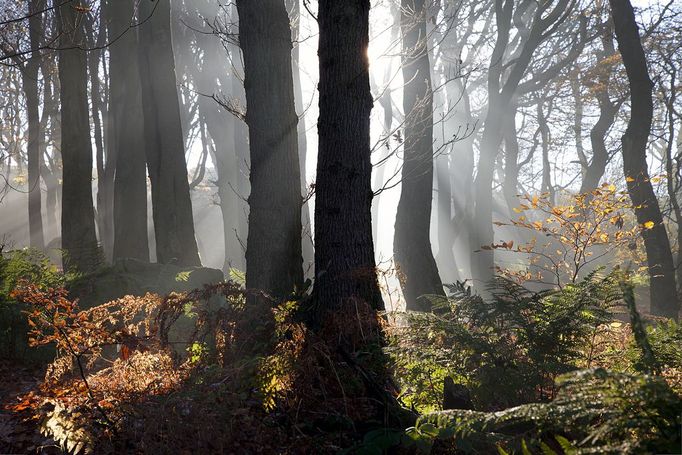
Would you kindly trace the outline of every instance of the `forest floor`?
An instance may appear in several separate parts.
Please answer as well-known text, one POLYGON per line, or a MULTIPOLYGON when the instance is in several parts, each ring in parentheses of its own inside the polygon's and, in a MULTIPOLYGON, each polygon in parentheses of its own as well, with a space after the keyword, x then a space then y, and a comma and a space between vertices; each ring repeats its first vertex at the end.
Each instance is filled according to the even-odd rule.
POLYGON ((37 389, 44 376, 45 366, 25 365, 18 361, 0 360, 0 454, 20 454, 37 452, 46 454, 61 453, 55 441, 40 434, 39 429, 31 422, 24 422, 21 415, 7 409, 19 403, 18 399, 30 391, 37 389))

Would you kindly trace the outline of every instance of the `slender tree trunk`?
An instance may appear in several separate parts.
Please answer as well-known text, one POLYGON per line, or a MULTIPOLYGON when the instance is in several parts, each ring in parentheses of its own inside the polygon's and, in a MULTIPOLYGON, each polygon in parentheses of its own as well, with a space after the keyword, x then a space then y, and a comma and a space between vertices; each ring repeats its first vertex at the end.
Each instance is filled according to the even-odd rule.
POLYGON ((508 115, 505 116, 503 128, 503 132, 505 156, 505 169, 503 187, 503 191, 505 199, 510 215, 514 213, 513 208, 517 207, 518 203, 519 172, 520 168, 518 161, 519 157, 519 147, 516 126, 516 107, 510 107, 508 115))
POLYGON ((431 84, 431 73, 426 34, 426 9, 424 0, 402 0, 401 26, 403 37, 403 77, 404 83, 403 106, 406 118, 405 125, 404 161, 402 171, 402 188, 396 216, 394 243, 395 259, 401 275, 401 285, 408 310, 429 311, 431 307, 427 295, 445 295, 432 250, 430 235, 431 207, 433 196, 433 96, 431 84))
POLYGON ((250 174, 251 190, 249 198, 249 228, 246 253, 246 287, 271 293, 278 298, 283 298, 302 286, 303 280, 301 241, 302 230, 301 219, 302 198, 296 126, 298 121, 295 109, 291 54, 291 33, 288 16, 283 0, 264 0, 257 4, 249 0, 237 0, 239 19, 239 36, 245 67, 245 88, 247 104, 246 122, 249 128, 249 137, 251 164, 250 174))
POLYGON ((76 47, 86 45, 83 13, 69 4, 56 9, 60 36, 59 69, 61 108, 61 151, 63 159, 62 223, 62 247, 64 251, 64 265, 66 269, 84 272, 90 271, 97 265, 98 259, 92 193, 92 155, 87 94, 87 60, 85 52, 76 47))
MULTIPOLYGON (((103 48, 106 41, 106 31, 101 27, 96 38, 95 34, 94 17, 88 13, 85 25, 90 47, 96 50, 87 53, 90 84, 91 114, 94 127, 94 140, 96 156, 97 184, 96 207, 96 224, 98 229, 100 245, 107 260, 111 259, 113 252, 113 172, 107 173, 107 167, 111 167, 112 163, 108 162, 110 157, 105 155, 105 148, 102 124, 103 100, 103 89, 100 78, 100 62, 103 55, 103 48)), ((101 25, 105 25, 106 7, 100 10, 101 25)))
POLYGON ((184 148, 170 27, 171 0, 159 0, 154 3, 145 1, 139 4, 140 25, 139 30, 139 59, 146 144, 146 156, 152 191, 152 201, 157 261, 161 263, 176 262, 183 265, 201 265, 195 235, 184 148))
POLYGON ((436 159, 437 201, 438 213, 437 211, 438 226, 437 230, 438 236, 438 252, 436 261, 444 279, 453 282, 459 278, 453 250, 455 238, 455 233, 453 229, 452 196, 452 167, 454 163, 450 154, 443 154, 436 159))
POLYGON ((551 177, 551 172, 552 166, 549 160, 550 144, 550 129, 547 120, 548 113, 551 112, 551 100, 547 115, 545 112, 543 105, 543 101, 538 101, 537 110, 537 117, 541 135, 542 159, 543 166, 542 171, 542 182, 541 191, 548 194, 550 203, 554 206, 555 200, 555 192, 551 177))
MULTIPOLYGON (((21 71, 23 88, 26 99, 26 112, 28 124, 28 141, 27 150, 28 172, 28 208, 30 247, 43 250, 45 245, 43 232, 41 187, 40 183, 41 143, 41 136, 38 88, 38 76, 41 57, 38 50, 43 30, 41 15, 35 14, 29 17, 29 35, 31 46, 34 50, 25 66, 21 71)), ((40 9, 37 0, 30 0, 29 5, 29 13, 34 13, 40 9)))
POLYGON ((52 59, 42 59, 41 64, 41 71, 43 75, 43 103, 45 131, 41 136, 42 140, 41 149, 41 173, 46 185, 45 201, 46 209, 46 224, 45 229, 48 236, 59 237, 59 228, 57 224, 58 206, 60 187, 60 178, 57 163, 59 152, 57 151, 60 140, 60 116, 57 95, 59 91, 58 84, 58 76, 52 63, 52 59), (48 155, 48 144, 52 144, 53 158, 48 155))
POLYGON ((114 233, 113 258, 134 258, 145 262, 149 261, 149 250, 147 230, 147 187, 145 149, 144 117, 141 99, 142 93, 138 60, 135 51, 139 46, 136 33, 129 29, 133 18, 135 0, 116 0, 116 6, 112 0, 108 0, 109 37, 121 37, 109 47, 110 61, 110 78, 109 113, 112 122, 111 135, 106 149, 115 156, 115 173, 113 201, 114 233))
POLYGON ((614 103, 610 98, 609 91, 612 66, 606 61, 615 54, 612 35, 612 24, 609 20, 602 28, 602 39, 603 51, 598 56, 598 63, 601 67, 598 73, 598 90, 596 95, 599 107, 599 117, 590 132, 590 138, 592 150, 592 159, 585 172, 580 191, 582 193, 589 192, 597 188, 604 174, 609 160, 609 156, 606 144, 606 137, 614 122, 621 103, 614 103))
MULTIPOLYGON (((249 208, 246 199, 250 192, 249 175, 250 162, 247 125, 239 119, 235 119, 233 144, 237 162, 237 176, 235 189, 238 199, 238 212, 236 234, 241 247, 240 261, 242 270, 246 269, 245 258, 245 252, 248 235, 248 216, 249 208)), ((232 69, 231 79, 232 99, 241 106, 246 105, 243 81, 244 68, 239 46, 230 46, 232 69)), ((233 1, 231 12, 231 24, 238 24, 238 15, 236 6, 233 1)), ((231 33, 237 34, 236 26, 231 33)))
POLYGON ((653 222, 653 228, 643 230, 650 280, 651 312, 656 315, 677 319, 679 311, 679 303, 676 290, 673 260, 669 241, 656 196, 649 178, 646 157, 646 152, 653 116, 652 85, 648 72, 646 58, 643 50, 633 9, 629 0, 610 0, 617 42, 628 77, 631 103, 631 117, 626 131, 622 138, 623 162, 628 191, 635 207, 635 215, 640 226, 653 222))
POLYGON ((320 80, 319 84, 320 114, 318 125, 319 140, 316 188, 315 221, 315 267, 316 279, 312 297, 319 310, 332 310, 348 303, 354 298, 363 300, 376 309, 384 309, 377 281, 371 225, 371 206, 372 200, 371 177, 370 114, 373 103, 369 81, 369 64, 367 54, 369 39, 369 0, 320 0, 318 20, 320 28, 319 57, 320 80))
MULTIPOLYGON (((294 87, 295 108, 298 115, 298 126, 297 130, 300 171, 302 190, 304 195, 308 192, 306 174, 307 145, 305 113, 306 109, 303 97, 300 64, 300 27, 301 19, 300 0, 286 0, 291 26, 291 34, 293 42, 292 57, 292 71, 294 87)), ((302 246, 303 266, 304 274, 308 275, 312 270, 314 259, 313 241, 312 240, 311 209, 309 204, 305 203, 302 208, 302 223, 303 231, 302 246)))

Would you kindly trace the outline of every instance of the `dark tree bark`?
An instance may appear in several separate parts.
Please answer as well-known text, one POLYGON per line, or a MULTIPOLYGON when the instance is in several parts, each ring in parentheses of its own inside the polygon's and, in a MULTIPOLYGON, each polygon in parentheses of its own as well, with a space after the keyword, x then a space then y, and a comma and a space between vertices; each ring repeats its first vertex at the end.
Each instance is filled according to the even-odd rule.
POLYGON ((109 16, 109 37, 121 37, 109 47, 110 61, 110 78, 109 113, 112 122, 111 135, 107 148, 115 157, 115 173, 113 202, 114 232, 113 258, 134 258, 145 262, 149 261, 149 250, 147 230, 147 187, 145 149, 144 118, 141 100, 142 94, 138 61, 135 51, 139 46, 136 33, 130 28, 134 12, 135 0, 120 0, 114 5, 112 0, 107 1, 107 12, 109 16))
POLYGON ((62 244, 65 269, 87 272, 93 269, 98 262, 92 191, 92 170, 93 166, 87 94, 87 60, 86 53, 77 47, 85 47, 84 18, 82 13, 70 4, 57 9, 57 17, 60 36, 59 67, 61 109, 61 150, 63 161, 62 219, 62 244))
POLYGON ((106 21, 107 11, 105 7, 100 10, 100 28, 96 35, 95 28, 95 15, 88 14, 85 24, 89 47, 96 49, 87 53, 90 84, 90 93, 92 121, 94 128, 94 139, 96 160, 97 182, 96 207, 96 223, 99 240, 105 257, 110 260, 113 253, 114 230, 113 207, 114 159, 108 152, 113 151, 113 147, 105 149, 103 126, 103 120, 106 103, 105 95, 106 83, 102 86, 99 73, 100 63, 104 54, 103 48, 106 43, 106 21))
MULTIPOLYGON (((38 50, 43 32, 42 16, 38 14, 34 14, 29 17, 29 38, 33 51, 25 66, 21 67, 22 85, 26 100, 26 113, 28 124, 28 142, 27 146, 28 176, 28 209, 30 244, 32 248, 43 250, 45 246, 41 208, 42 202, 40 180, 41 174, 40 170, 41 156, 41 136, 38 87, 38 78, 41 56, 38 50)), ((30 0, 27 5, 30 14, 40 10, 37 0, 30 0)))
POLYGON ((653 222, 653 227, 643 231, 650 280, 651 312, 656 315, 677 319, 680 307, 676 291, 674 265, 669 241, 656 196, 649 178, 646 157, 648 139, 651 129, 653 113, 652 86, 648 71, 646 58, 643 50, 633 9, 629 0, 610 0, 612 14, 617 42, 627 74, 630 88, 631 117, 622 140, 623 164, 629 194, 633 203, 637 220, 640 225, 653 222))
POLYGON ((246 288, 265 291, 278 298, 283 298, 302 286, 303 279, 301 243, 302 228, 301 215, 302 203, 297 131, 298 118, 295 109, 291 54, 291 31, 284 0, 267 0, 256 3, 250 0, 237 0, 239 19, 239 38, 244 60, 245 74, 244 84, 247 103, 246 123, 249 129, 251 192, 249 198, 249 228, 246 253, 246 288))
POLYGON ((433 96, 431 84, 431 71, 427 46, 426 21, 426 9, 424 0, 402 0, 401 26, 403 38, 402 70, 404 83, 403 106, 405 114, 404 141, 404 160, 402 170, 402 188, 396 216, 394 243, 395 260, 401 274, 401 285, 407 310, 430 311, 431 305, 427 295, 445 295, 432 250, 430 236, 431 208, 433 196, 433 96))
POLYGON ((185 156, 180 110, 177 89, 170 23, 171 8, 169 0, 159 0, 155 2, 144 1, 139 4, 139 13, 142 24, 139 28, 139 61, 146 144, 146 156, 151 186, 157 261, 161 263, 176 263, 184 265, 201 265, 195 235, 185 156))
POLYGON ((370 0, 320 0, 318 20, 320 29, 319 54, 320 81, 319 86, 319 100, 320 116, 318 122, 319 146, 317 170, 315 214, 315 267, 316 279, 312 297, 319 310, 333 310, 355 298, 363 300, 376 309, 383 309, 383 304, 377 281, 371 225, 371 205, 372 199, 371 178, 370 117, 373 101, 370 90, 368 53, 370 0))
POLYGON ((59 110, 57 96, 58 88, 56 88, 58 78, 51 63, 44 59, 41 63, 41 71, 43 75, 43 97, 44 97, 42 122, 45 126, 44 130, 46 134, 41 135, 41 174, 46 186, 45 200, 46 212, 46 222, 45 231, 48 236, 59 236, 59 228, 57 224, 58 206, 60 188, 58 167, 55 159, 49 156, 47 151, 48 143, 56 144, 60 142, 59 135, 59 110))
POLYGON ((114 169, 108 153, 105 153, 103 126, 103 120, 106 103, 106 96, 104 92, 107 88, 106 81, 103 88, 100 76, 100 63, 104 54, 103 48, 106 42, 106 32, 105 28, 106 14, 106 9, 102 8, 100 12, 100 28, 96 34, 95 29, 95 18, 94 14, 88 14, 85 24, 89 47, 95 50, 87 52, 90 87, 91 115, 93 127, 96 160, 95 164, 97 176, 96 211, 95 215, 99 242, 106 259, 111 260, 113 247, 113 192, 114 169))
POLYGON ((584 193, 589 192, 597 188, 605 172, 609 159, 609 155, 606 145, 606 137, 615 120, 621 103, 613 102, 610 98, 609 90, 612 71, 612 65, 605 61, 615 54, 615 49, 613 44, 612 27, 611 20, 601 26, 601 37, 603 49, 597 57, 599 65, 597 79, 599 87, 596 95, 599 107, 599 118, 590 131, 590 138, 592 150, 592 160, 586 168, 579 192, 584 193))

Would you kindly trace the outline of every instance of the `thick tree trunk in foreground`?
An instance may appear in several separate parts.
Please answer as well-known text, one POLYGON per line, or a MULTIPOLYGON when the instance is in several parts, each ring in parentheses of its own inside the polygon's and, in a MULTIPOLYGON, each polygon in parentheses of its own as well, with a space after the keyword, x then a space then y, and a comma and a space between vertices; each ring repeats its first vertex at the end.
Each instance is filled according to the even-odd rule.
POLYGON ((87 93, 87 60, 85 52, 76 47, 85 46, 84 23, 84 15, 69 4, 58 8, 58 22, 60 36, 59 67, 61 109, 61 150, 63 162, 62 219, 62 245, 65 269, 87 272, 96 266, 98 259, 92 192, 92 154, 87 93))
POLYGON ((430 236, 431 207, 433 196, 433 98, 429 57, 427 49, 426 20, 426 9, 424 0, 402 0, 401 26, 403 37, 403 57, 402 68, 404 84, 403 106, 406 118, 405 125, 404 161, 402 171, 402 188, 396 216, 394 243, 395 259, 401 275, 401 285, 408 310, 429 311, 431 307, 430 301, 424 295, 445 295, 432 250, 430 236))
MULTIPOLYGON (((34 51, 25 66, 21 71, 23 89, 26 99, 26 112, 28 124, 28 141, 27 148, 28 170, 28 209, 30 244, 32 248, 43 250, 45 246, 41 208, 42 202, 40 181, 41 145, 41 136, 38 89, 38 76, 41 57, 38 50, 43 29, 41 15, 32 15, 29 19, 29 34, 31 46, 34 51)), ((33 13, 40 9, 36 1, 32 0, 29 4, 29 12, 33 13)))
POLYGON ((651 311, 654 315, 678 318, 679 306, 676 290, 673 260, 668 237, 666 232, 658 202, 649 178, 646 157, 646 150, 653 117, 652 84, 648 72, 646 58, 643 50, 633 9, 629 0, 610 0, 618 47, 628 76, 631 102, 631 117, 626 131, 622 138, 624 172, 629 193, 634 206, 637 220, 641 226, 653 222, 653 227, 644 230, 643 235, 647 258, 650 281, 651 311))
POLYGON ((302 285, 303 279, 301 244, 302 227, 301 214, 302 199, 298 152, 297 121, 294 98, 291 55, 291 33, 288 16, 283 0, 265 0, 257 3, 250 0, 238 0, 239 36, 245 67, 245 89, 247 104, 246 122, 249 128, 249 138, 251 163, 250 172, 251 192, 249 198, 249 228, 246 253, 246 288, 265 291, 278 298, 284 298, 302 285))
POLYGON ((108 148, 116 151, 113 211, 114 211, 114 235, 113 258, 133 258, 147 262, 149 258, 149 249, 147 233, 147 192, 144 121, 141 99, 142 95, 138 62, 135 51, 139 46, 136 33, 129 29, 133 16, 134 0, 118 0, 120 4, 113 5, 110 0, 108 12, 110 20, 109 27, 109 36, 114 38, 123 33, 120 39, 109 46, 110 58, 110 80, 109 111, 113 121, 112 136, 108 148))
POLYGON ((199 266, 200 262, 194 228, 187 172, 179 103, 176 85, 175 67, 170 26, 170 0, 159 0, 155 2, 142 1, 139 6, 140 22, 146 21, 139 28, 140 72, 148 170, 152 189, 152 199, 157 261, 161 263, 177 263, 182 265, 199 266))
POLYGON ((318 17, 320 29, 319 56, 320 80, 319 84, 320 112, 318 124, 319 140, 316 189, 315 218, 315 268, 316 278, 313 297, 320 310, 337 308, 354 298, 363 300, 376 309, 382 309, 383 305, 376 275, 371 223, 371 207, 372 197, 371 180, 370 117, 373 101, 370 91, 367 50, 369 41, 369 0, 320 0, 318 17))

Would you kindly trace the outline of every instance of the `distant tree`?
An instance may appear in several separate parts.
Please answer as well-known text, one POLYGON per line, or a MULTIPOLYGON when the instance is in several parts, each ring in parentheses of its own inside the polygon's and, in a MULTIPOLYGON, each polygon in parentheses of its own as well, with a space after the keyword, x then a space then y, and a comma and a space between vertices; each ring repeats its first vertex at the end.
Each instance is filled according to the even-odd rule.
MULTIPOLYGON (((289 13, 293 45, 292 54, 292 63, 295 105, 298 116, 298 148, 301 182, 304 194, 308 191, 306 173, 307 145, 305 113, 306 107, 304 103, 300 54, 301 16, 300 0, 286 0, 286 6, 289 13)), ((302 223, 303 229, 302 250, 304 275, 311 269, 314 262, 314 255, 312 239, 311 210, 309 204, 304 203, 302 210, 302 223)))
POLYGON ((315 207, 315 284, 312 296, 320 311, 336 309, 354 298, 363 300, 376 309, 381 309, 383 304, 377 281, 371 225, 371 209, 372 197, 371 180, 370 117, 373 101, 370 90, 368 57, 370 0, 320 0, 318 17, 320 32, 318 56, 320 73, 319 92, 320 116, 318 122, 319 139, 315 207))
POLYGON ((86 47, 86 37, 84 27, 84 15, 88 8, 79 9, 70 4, 57 8, 58 31, 60 35, 59 44, 59 71, 61 110, 61 149, 63 161, 62 223, 62 247, 64 251, 64 266, 68 269, 86 272, 92 269, 96 264, 97 237, 96 238, 92 192, 92 173, 93 165, 87 93, 88 78, 86 53, 81 49, 86 47))
POLYGON ((244 83, 247 105, 246 120, 249 130, 251 192, 249 198, 249 227, 246 251, 246 288, 267 291, 279 298, 285 297, 303 284, 301 241, 302 230, 301 211, 302 203, 297 130, 298 119, 295 109, 291 54, 291 30, 284 0, 266 0, 256 3, 251 0, 236 0, 239 17, 239 39, 244 61, 244 83))
POLYGON ((596 51, 597 62, 593 72, 596 79, 593 83, 599 109, 599 117, 590 132, 590 139, 592 150, 592 158, 588 165, 584 159, 584 174, 581 185, 580 192, 587 193, 598 187, 600 181, 604 174, 609 158, 609 154, 606 144, 606 139, 608 132, 614 123, 621 104, 621 101, 612 101, 610 91, 611 79, 613 72, 613 58, 616 53, 613 43, 613 24, 610 19, 599 24, 602 49, 596 51))
POLYGON ((652 84, 633 9, 630 0, 609 0, 618 47, 627 73, 630 91, 631 114, 627 129, 622 138, 623 167, 628 190, 633 203, 638 223, 647 228, 642 232, 647 256, 651 295, 651 310, 653 314, 677 319, 680 307, 676 290, 674 265, 670 244, 659 206, 649 175, 647 163, 647 146, 653 118, 652 84))
POLYGON ((113 202, 114 232, 113 258, 133 258, 149 262, 149 251, 147 231, 147 187, 145 149, 144 118, 141 99, 142 95, 139 66, 136 51, 139 46, 136 30, 130 28, 134 15, 134 0, 115 0, 108 0, 105 6, 108 17, 108 33, 111 38, 119 38, 109 46, 109 114, 111 118, 111 135, 106 149, 115 156, 115 174, 113 202))
POLYGON ((87 45, 90 50, 87 52, 90 87, 90 105, 92 130, 95 148, 95 164, 97 179, 96 206, 96 223, 99 241, 106 260, 110 260, 113 254, 114 230, 113 198, 115 166, 115 147, 109 147, 110 132, 108 126, 108 100, 109 92, 107 62, 105 58, 107 42, 107 32, 108 12, 106 6, 106 1, 101 1, 98 15, 92 9, 85 17, 85 28, 87 35, 87 45))
POLYGON ((161 263, 176 262, 183 265, 201 265, 195 236, 178 96, 171 33, 171 0, 159 0, 155 2, 144 1, 138 4, 141 24, 139 28, 139 60, 146 145, 147 163, 151 186, 157 261, 161 263))
MULTIPOLYGON (((477 175, 474 183, 475 209, 471 240, 472 254, 472 273, 478 287, 482 290, 493 277, 494 267, 493 251, 481 251, 480 246, 492 243, 494 235, 492 220, 493 208, 493 185, 495 165, 504 134, 505 121, 515 117, 517 96, 540 89, 572 59, 563 59, 552 66, 544 68, 539 77, 524 81, 529 67, 534 61, 540 45, 555 34, 558 27, 566 20, 576 4, 576 0, 560 0, 556 2, 515 2, 511 0, 495 0, 495 20, 497 28, 497 35, 490 59, 488 79, 488 106, 480 146, 477 175), (518 27, 517 39, 512 39, 512 27, 518 27), (508 45, 515 42, 520 43, 513 53, 508 45)), ((519 167, 514 165, 514 173, 506 172, 505 178, 513 178, 519 167)), ((574 46, 573 53, 581 48, 574 46)), ((579 29, 584 31, 584 23, 579 29)))
POLYGON ((432 251, 430 235, 434 169, 433 162, 433 92, 426 26, 427 10, 425 0, 403 0, 401 7, 402 53, 402 70, 404 83, 403 106, 405 115, 404 136, 404 157, 402 169, 402 188, 396 216, 394 240, 394 253, 396 262, 401 274, 401 285, 408 310, 430 311, 430 301, 423 296, 431 294, 444 296, 443 287, 432 251))
POLYGON ((23 90, 26 98, 26 112, 28 123, 28 143, 27 147, 28 175, 28 206, 30 241, 31 247, 43 250, 44 246, 43 224, 41 211, 42 203, 42 196, 40 178, 41 135, 39 105, 40 101, 38 76, 40 67, 41 54, 39 50, 43 33, 43 21, 42 16, 34 13, 40 10, 43 2, 36 0, 28 0, 28 11, 31 15, 28 21, 29 38, 32 51, 30 57, 25 65, 20 66, 23 90))

